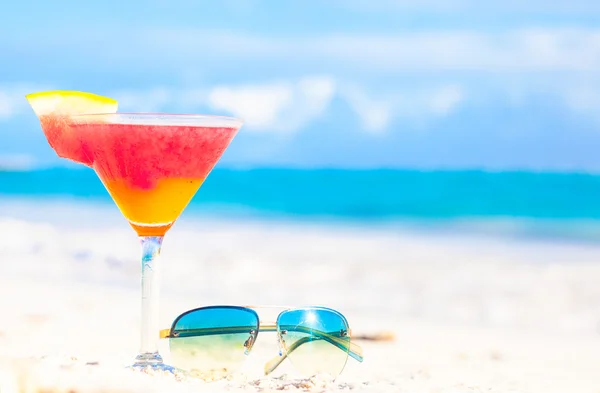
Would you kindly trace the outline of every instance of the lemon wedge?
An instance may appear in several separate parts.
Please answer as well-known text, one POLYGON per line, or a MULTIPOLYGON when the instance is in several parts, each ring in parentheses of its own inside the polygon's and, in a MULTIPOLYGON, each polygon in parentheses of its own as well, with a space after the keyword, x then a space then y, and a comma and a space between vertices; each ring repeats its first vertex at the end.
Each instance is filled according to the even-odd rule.
POLYGON ((118 106, 118 102, 111 98, 98 95, 92 93, 75 91, 55 90, 57 91, 38 92, 27 95, 26 98, 34 111, 38 117, 54 114, 67 115, 103 113, 116 113, 118 106))

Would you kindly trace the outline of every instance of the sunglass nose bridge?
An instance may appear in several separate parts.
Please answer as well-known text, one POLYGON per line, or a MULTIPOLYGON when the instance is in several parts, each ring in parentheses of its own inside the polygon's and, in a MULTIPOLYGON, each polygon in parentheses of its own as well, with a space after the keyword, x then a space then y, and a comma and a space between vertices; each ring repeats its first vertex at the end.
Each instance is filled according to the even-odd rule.
POLYGON ((244 346, 245 348, 244 352, 247 356, 248 355, 254 344, 256 339, 257 331, 253 329, 254 330, 250 330, 248 339, 244 342, 244 346))

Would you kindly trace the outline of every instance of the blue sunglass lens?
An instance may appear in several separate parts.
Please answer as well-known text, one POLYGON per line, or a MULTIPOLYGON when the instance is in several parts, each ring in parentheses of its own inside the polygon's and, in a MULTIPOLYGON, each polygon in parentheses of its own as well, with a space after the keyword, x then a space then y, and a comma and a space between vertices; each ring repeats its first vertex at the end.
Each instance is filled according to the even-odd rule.
POLYGON ((174 366, 187 370, 194 375, 206 380, 214 380, 222 378, 235 372, 244 364, 245 356, 252 347, 258 331, 259 320, 257 314, 252 310, 234 307, 208 307, 191 311, 180 316, 175 322, 172 329, 172 333, 175 337, 169 339, 171 355, 174 366))
POLYGON ((334 378, 338 376, 345 367, 348 357, 350 341, 349 328, 346 320, 341 314, 333 310, 317 308, 308 308, 285 311, 278 317, 278 331, 288 356, 290 360, 298 370, 306 376, 311 376, 319 374, 327 374, 334 378))

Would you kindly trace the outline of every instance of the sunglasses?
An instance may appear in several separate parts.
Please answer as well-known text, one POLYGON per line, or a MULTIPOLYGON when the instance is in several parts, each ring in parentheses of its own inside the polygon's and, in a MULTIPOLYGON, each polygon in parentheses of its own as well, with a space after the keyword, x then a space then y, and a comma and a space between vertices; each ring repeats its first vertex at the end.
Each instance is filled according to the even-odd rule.
POLYGON ((259 332, 277 332, 280 350, 278 354, 264 366, 264 375, 270 374, 287 358, 300 373, 308 377, 320 374, 327 374, 336 379, 343 370, 349 357, 363 362, 362 348, 351 341, 349 325, 345 317, 337 311, 325 307, 282 308, 275 323, 262 322, 253 307, 223 306, 208 306, 187 311, 176 318, 171 327, 160 331, 160 338, 169 340, 169 346, 173 365, 197 377, 207 380, 217 380, 233 374, 243 365, 245 358, 253 348, 259 332))

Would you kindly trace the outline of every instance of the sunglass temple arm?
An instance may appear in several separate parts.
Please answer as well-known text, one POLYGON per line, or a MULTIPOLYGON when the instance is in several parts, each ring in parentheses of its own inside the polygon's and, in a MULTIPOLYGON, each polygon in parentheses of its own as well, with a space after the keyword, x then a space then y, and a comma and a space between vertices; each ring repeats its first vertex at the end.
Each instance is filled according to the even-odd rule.
MULTIPOLYGON (((344 351, 348 351, 349 356, 360 362, 363 362, 363 352, 360 346, 352 342, 341 339, 331 334, 312 329, 310 333, 314 334, 320 338, 325 340, 344 351)), ((271 373, 295 350, 304 344, 312 341, 312 338, 308 337, 303 338, 298 340, 290 346, 279 356, 277 356, 265 364, 264 371, 264 375, 267 375, 271 373)))

